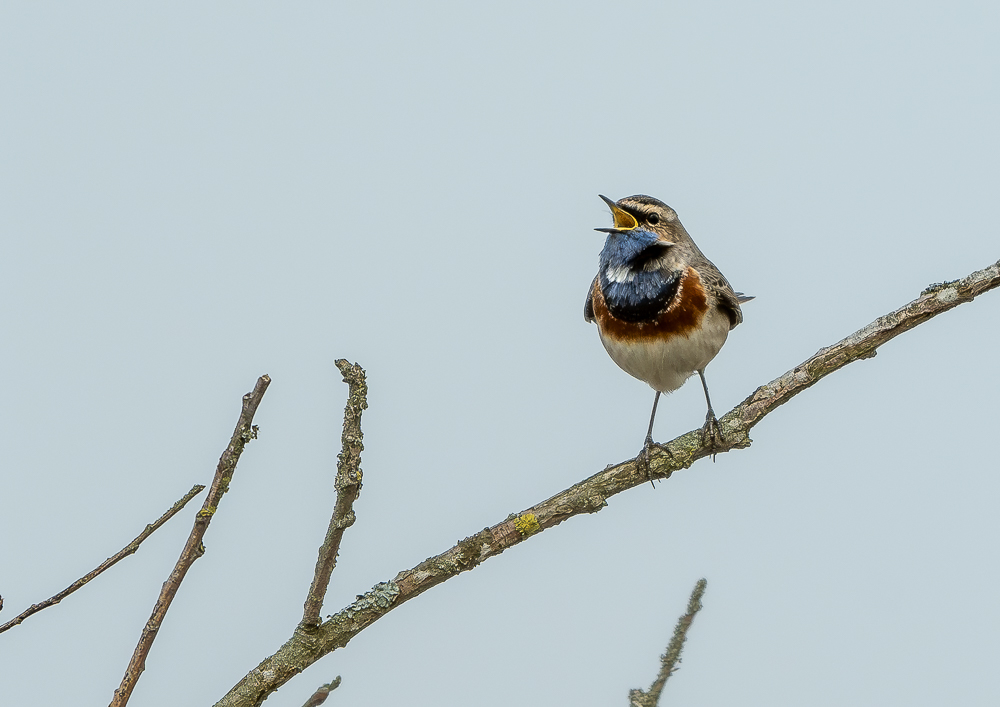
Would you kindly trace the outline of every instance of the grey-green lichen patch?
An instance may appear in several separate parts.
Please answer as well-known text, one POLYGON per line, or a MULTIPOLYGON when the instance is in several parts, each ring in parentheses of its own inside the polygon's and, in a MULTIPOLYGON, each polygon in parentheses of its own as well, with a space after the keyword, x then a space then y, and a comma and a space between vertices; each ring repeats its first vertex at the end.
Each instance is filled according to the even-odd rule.
POLYGON ((953 287, 947 287, 937 292, 936 298, 939 302, 946 303, 953 302, 959 299, 959 295, 957 289, 953 287))
POLYGON ((397 584, 392 580, 376 584, 371 591, 357 597, 356 601, 344 609, 341 613, 348 619, 352 619, 359 614, 373 612, 382 612, 388 609, 399 595, 400 590, 397 584))
POLYGON ((958 280, 954 280, 938 283, 933 283, 927 286, 920 294, 922 296, 943 290, 952 286, 961 281, 958 280))

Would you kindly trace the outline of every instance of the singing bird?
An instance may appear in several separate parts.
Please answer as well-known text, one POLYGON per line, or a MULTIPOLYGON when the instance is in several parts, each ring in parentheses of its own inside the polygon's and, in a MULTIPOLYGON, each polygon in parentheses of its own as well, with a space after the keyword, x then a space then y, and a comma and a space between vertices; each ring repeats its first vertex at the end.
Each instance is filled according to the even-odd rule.
POLYGON ((634 195, 615 202, 601 195, 612 211, 614 227, 594 229, 608 234, 599 261, 599 269, 585 301, 584 320, 596 323, 603 346, 616 364, 630 375, 649 384, 656 392, 642 455, 647 462, 653 445, 652 432, 659 396, 680 388, 696 371, 700 376, 708 408, 701 434, 714 447, 723 439, 710 399, 704 371, 723 346, 730 331, 743 321, 740 305, 754 298, 735 292, 720 271, 702 253, 679 220, 675 211, 659 200, 645 195, 634 195))

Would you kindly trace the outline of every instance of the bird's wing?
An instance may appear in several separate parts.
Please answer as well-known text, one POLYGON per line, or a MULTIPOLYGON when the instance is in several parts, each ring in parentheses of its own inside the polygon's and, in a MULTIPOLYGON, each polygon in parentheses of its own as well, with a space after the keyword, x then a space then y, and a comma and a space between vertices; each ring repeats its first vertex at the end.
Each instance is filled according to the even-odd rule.
POLYGON ((584 310, 584 318, 586 322, 593 322, 595 318, 593 304, 593 293, 597 283, 598 277, 595 278, 590 287, 586 298, 584 310))
POLYGON ((715 295, 719 305, 728 314, 731 324, 730 329, 734 328, 744 320, 740 307, 741 302, 740 295, 734 292, 731 286, 724 276, 714 267, 703 268, 701 274, 704 287, 715 295))

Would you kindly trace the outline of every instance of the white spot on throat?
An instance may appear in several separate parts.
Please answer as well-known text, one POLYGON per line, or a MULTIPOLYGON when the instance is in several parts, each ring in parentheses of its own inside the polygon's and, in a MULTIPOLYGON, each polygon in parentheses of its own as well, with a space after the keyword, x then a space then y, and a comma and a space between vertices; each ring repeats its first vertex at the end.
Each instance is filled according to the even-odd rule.
POLYGON ((619 283, 630 282, 635 279, 636 273, 626 266, 624 265, 609 265, 606 269, 606 275, 608 280, 612 283, 619 283))

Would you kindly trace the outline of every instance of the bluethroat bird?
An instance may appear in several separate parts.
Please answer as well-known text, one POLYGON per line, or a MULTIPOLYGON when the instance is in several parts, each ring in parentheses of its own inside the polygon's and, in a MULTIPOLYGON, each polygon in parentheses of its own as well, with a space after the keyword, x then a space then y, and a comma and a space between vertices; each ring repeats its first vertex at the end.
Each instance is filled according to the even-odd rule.
POLYGON ((721 432, 711 404, 704 371, 723 346, 730 330, 743 321, 740 305, 754 298, 735 292, 720 271, 704 256, 678 219, 676 211, 657 199, 643 195, 630 196, 615 202, 601 195, 613 213, 614 227, 594 229, 609 234, 599 258, 599 271, 586 298, 584 316, 587 322, 596 322, 602 343, 613 361, 628 374, 649 384, 656 392, 642 456, 646 465, 653 445, 652 432, 659 396, 680 388, 696 371, 700 376, 708 408, 702 435, 714 448, 721 440, 721 432))

